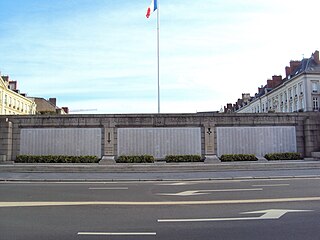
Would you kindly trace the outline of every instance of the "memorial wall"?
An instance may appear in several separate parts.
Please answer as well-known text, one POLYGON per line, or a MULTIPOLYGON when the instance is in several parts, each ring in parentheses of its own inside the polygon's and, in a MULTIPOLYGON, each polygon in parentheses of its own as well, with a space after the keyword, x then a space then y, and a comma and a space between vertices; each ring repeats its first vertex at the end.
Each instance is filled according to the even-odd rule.
POLYGON ((0 116, 0 161, 6 161, 15 160, 16 156, 21 154, 34 155, 94 155, 98 157, 115 158, 121 155, 136 155, 149 154, 159 159, 163 158, 167 155, 193 154, 200 155, 204 158, 218 157, 222 154, 235 153, 244 153, 262 156, 266 153, 277 152, 286 152, 290 151, 299 152, 305 157, 310 157, 313 152, 320 152, 320 112, 314 112, 303 113, 279 114, 275 113, 261 114, 230 114, 208 113, 180 114, 128 114, 106 115, 66 115, 0 116))

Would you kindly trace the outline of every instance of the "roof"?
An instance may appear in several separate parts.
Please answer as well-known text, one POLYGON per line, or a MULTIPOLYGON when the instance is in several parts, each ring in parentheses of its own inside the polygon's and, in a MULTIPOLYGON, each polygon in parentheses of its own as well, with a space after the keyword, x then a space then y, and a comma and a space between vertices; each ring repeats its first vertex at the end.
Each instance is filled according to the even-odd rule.
POLYGON ((309 58, 304 58, 301 62, 297 68, 292 71, 294 73, 290 75, 290 79, 291 78, 301 73, 320 73, 320 64, 318 64, 314 58, 314 55, 313 55, 309 58))
POLYGON ((43 98, 33 97, 35 98, 33 98, 36 104, 36 108, 38 112, 56 112, 57 107, 47 100, 43 98))

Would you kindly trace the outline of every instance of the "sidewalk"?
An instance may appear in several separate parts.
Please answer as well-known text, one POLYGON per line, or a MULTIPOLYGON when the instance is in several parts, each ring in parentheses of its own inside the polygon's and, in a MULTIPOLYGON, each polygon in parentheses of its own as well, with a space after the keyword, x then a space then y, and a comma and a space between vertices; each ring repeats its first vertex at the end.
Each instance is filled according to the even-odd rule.
POLYGON ((265 178, 273 178, 320 177, 320 161, 314 161, 296 160, 294 161, 274 161, 268 162, 264 161, 252 162, 212 163, 208 164, 202 163, 189 163, 169 164, 165 163, 143 164, 120 164, 110 165, 88 164, 0 164, 0 181, 120 181, 124 180, 145 181, 184 180, 182 181, 191 180, 240 179, 265 178))

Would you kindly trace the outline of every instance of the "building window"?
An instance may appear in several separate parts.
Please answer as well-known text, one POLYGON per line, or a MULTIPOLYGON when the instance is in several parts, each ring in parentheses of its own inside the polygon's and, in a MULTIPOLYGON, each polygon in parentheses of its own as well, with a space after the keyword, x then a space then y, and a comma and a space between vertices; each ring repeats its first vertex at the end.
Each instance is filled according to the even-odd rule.
POLYGON ((289 99, 292 100, 292 90, 291 87, 288 91, 289 99))
POLYGON ((312 81, 312 92, 316 93, 317 91, 318 93, 318 82, 316 81, 312 81))
POLYGON ((295 98, 297 95, 297 86, 294 86, 293 89, 293 94, 295 98))
POLYGON ((284 101, 287 102, 287 92, 284 92, 284 101))
POLYGON ((268 102, 268 106, 270 110, 272 108, 271 101, 270 99, 268 102))
POLYGON ((305 100, 301 99, 301 110, 304 110, 304 101, 305 100))
POLYGON ((319 104, 318 97, 313 97, 313 109, 314 111, 319 110, 319 104))
POLYGON ((300 83, 298 85, 299 90, 298 90, 300 95, 304 94, 303 93, 303 85, 304 84, 300 83))

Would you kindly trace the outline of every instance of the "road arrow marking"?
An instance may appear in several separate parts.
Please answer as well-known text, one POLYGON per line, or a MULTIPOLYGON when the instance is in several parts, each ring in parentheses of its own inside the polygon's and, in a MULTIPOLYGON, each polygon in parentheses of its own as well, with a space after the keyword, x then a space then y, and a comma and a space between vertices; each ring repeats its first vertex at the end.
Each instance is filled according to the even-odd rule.
POLYGON ((175 196, 189 196, 202 195, 206 195, 211 193, 212 192, 231 192, 248 191, 261 191, 264 189, 262 188, 251 188, 249 189, 225 189, 207 190, 193 190, 185 191, 177 193, 158 193, 157 195, 175 196))
POLYGON ((194 219, 159 219, 158 222, 201 222, 222 221, 237 221, 258 220, 275 220, 280 218, 287 213, 300 212, 309 212, 314 210, 297 210, 277 209, 270 209, 268 210, 264 210, 249 212, 239 213, 242 214, 253 214, 264 213, 264 214, 258 217, 245 217, 239 218, 241 217, 233 218, 214 218, 194 219))
POLYGON ((270 209, 268 210, 262 210, 258 211, 248 212, 240 213, 243 214, 253 214, 264 213, 263 215, 258 218, 262 219, 278 219, 287 213, 300 212, 309 212, 314 210, 297 210, 279 209, 270 209))

